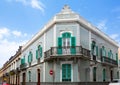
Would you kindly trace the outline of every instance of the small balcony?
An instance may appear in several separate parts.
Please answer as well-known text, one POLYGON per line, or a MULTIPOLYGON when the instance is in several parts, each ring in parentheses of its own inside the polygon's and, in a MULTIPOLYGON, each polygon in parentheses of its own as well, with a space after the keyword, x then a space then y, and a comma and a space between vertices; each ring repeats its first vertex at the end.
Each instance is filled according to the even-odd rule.
POLYGON ((16 70, 11 70, 10 73, 10 75, 14 75, 16 72, 16 70))
POLYGON ((90 59, 90 51, 87 49, 81 47, 83 46, 77 46, 73 47, 70 46, 66 47, 51 47, 51 49, 49 49, 49 50, 45 52, 45 58, 44 56, 46 62, 48 60, 59 59, 68 59, 77 58, 81 58, 90 59))
POLYGON ((112 66, 118 66, 118 65, 117 61, 107 57, 103 57, 102 55, 101 60, 103 64, 106 64, 112 66))
POLYGON ((26 70, 27 65, 28 64, 24 63, 20 65, 20 70, 26 70))
POLYGON ((19 73, 20 71, 20 67, 17 67, 16 69, 16 73, 19 73))

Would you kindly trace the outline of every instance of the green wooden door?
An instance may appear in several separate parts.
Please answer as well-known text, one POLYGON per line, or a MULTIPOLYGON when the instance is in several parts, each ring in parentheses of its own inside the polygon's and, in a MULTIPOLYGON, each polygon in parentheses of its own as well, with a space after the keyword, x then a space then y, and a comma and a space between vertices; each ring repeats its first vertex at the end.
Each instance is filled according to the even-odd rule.
POLYGON ((71 64, 62 64, 62 81, 71 81, 71 64))

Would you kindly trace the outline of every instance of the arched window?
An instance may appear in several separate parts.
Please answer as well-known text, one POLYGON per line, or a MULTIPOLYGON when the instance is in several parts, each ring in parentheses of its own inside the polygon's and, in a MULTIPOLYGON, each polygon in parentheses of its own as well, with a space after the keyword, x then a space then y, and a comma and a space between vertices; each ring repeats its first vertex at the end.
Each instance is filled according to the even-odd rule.
POLYGON ((108 57, 113 59, 113 54, 111 49, 108 53, 108 57))
POLYGON ((92 41, 91 46, 91 51, 92 55, 98 56, 98 46, 97 46, 95 41, 92 41))
POLYGON ((29 82, 31 82, 31 71, 28 72, 29 78, 29 82))
POLYGON ((106 50, 104 46, 102 46, 102 57, 106 57, 106 50))
POLYGON ((63 32, 61 37, 58 37, 58 54, 62 54, 63 52, 67 53, 70 52, 72 53, 70 54, 75 54, 76 52, 75 45, 76 47, 76 38, 75 37, 71 35, 72 34, 68 32, 64 32, 64 34, 63 32), (67 52, 64 51, 69 51, 67 52))
POLYGON ((38 45, 36 52, 36 59, 38 59, 42 57, 42 49, 41 45, 38 45))
POLYGON ((28 63, 31 63, 33 58, 33 55, 31 51, 30 50, 28 57, 28 63))

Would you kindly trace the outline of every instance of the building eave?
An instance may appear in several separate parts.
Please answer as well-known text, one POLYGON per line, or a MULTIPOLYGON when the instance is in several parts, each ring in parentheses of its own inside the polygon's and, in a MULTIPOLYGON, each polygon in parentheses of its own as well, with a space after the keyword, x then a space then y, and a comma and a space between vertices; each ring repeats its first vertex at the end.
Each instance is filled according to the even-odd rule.
POLYGON ((56 23, 63 22, 78 22, 78 23, 83 25, 83 26, 87 27, 88 31, 89 29, 90 31, 95 33, 107 41, 113 45, 117 47, 119 47, 118 43, 116 42, 104 33, 94 26, 81 17, 79 15, 79 19, 78 17, 73 19, 56 19, 56 17, 55 17, 49 22, 47 22, 49 23, 45 25, 41 31, 40 31, 30 40, 22 47, 22 52, 25 50, 33 43, 42 35, 52 26, 56 23))

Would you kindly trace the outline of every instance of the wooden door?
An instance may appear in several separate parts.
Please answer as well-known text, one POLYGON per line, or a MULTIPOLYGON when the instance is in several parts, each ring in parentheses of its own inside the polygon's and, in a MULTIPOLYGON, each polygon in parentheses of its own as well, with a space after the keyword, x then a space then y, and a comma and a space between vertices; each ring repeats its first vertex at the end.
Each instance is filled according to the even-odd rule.
POLYGON ((23 73, 23 85, 25 85, 26 81, 26 75, 27 74, 23 73))
POLYGON ((38 79, 37 77, 38 80, 37 85, 40 85, 40 69, 38 69, 38 74, 37 72, 38 75, 38 79))

